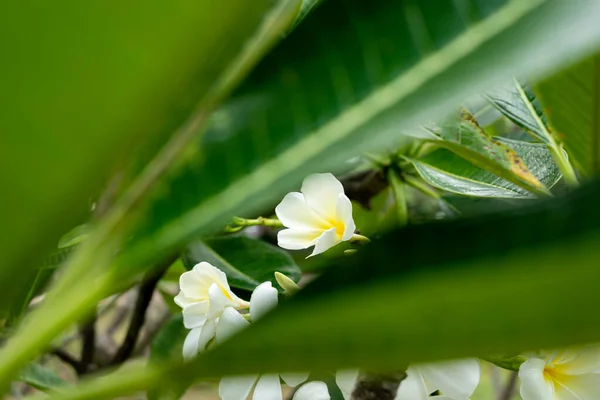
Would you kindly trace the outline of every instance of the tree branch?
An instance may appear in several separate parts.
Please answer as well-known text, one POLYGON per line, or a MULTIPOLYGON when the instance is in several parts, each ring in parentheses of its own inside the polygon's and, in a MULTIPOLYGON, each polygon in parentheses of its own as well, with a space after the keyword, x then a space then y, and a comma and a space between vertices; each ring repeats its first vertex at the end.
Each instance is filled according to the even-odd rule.
POLYGON ((73 367, 73 368, 79 376, 81 369, 81 365, 79 361, 73 356, 71 354, 64 350, 59 348, 55 348, 50 351, 50 355, 51 354, 59 358, 60 360, 73 367))
POLYGON ((128 329, 124 340, 121 346, 118 350, 110 364, 112 366, 121 364, 127 360, 132 355, 140 333, 146 318, 146 312, 152 299, 156 286, 170 265, 177 259, 178 255, 168 258, 158 266, 147 273, 141 283, 138 291, 138 295, 128 329))
POLYGON ((516 388, 516 385, 518 374, 517 372, 512 372, 503 391, 502 392, 499 397, 499 400, 510 400, 513 395, 516 388))
POLYGON ((386 374, 375 374, 362 372, 360 373, 351 396, 351 400, 393 400, 396 396, 399 385, 407 376, 405 371, 386 374))

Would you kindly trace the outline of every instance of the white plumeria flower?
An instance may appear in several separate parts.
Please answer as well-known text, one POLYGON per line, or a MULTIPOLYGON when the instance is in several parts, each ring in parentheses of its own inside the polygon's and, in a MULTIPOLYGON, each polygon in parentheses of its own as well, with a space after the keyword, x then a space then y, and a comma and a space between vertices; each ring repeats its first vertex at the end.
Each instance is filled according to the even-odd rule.
POLYGON ((327 386, 324 382, 318 381, 313 381, 305 384, 300 387, 293 396, 292 400, 330 400, 331 398, 327 386))
POLYGON ((520 366, 519 375, 521 381, 520 394, 524 400, 591 400, 600 398, 600 346, 595 344, 577 349, 571 349, 556 351, 551 354, 542 354, 538 357, 531 357, 520 366))
MULTIPOLYGON (((280 380, 280 376, 288 386, 294 387, 305 381, 308 377, 308 373, 301 374, 271 374, 223 377, 219 385, 219 394, 222 400, 245 400, 254 387, 253 400, 279 400, 283 398, 280 380)), ((264 282, 255 289, 250 299, 250 317, 253 323, 275 307, 278 302, 278 291, 272 287, 271 282, 264 282)), ((216 336, 217 344, 221 343, 251 324, 240 314, 229 306, 224 311, 216 326, 216 336)))
MULTIPOLYGON (((407 376, 399 385, 395 400, 426 400, 430 398, 437 400, 465 400, 470 397, 478 385, 481 373, 480 366, 477 359, 465 359, 410 366, 407 370, 407 376), (442 392, 443 396, 430 396, 430 394, 438 390, 442 392)), ((348 371, 338 371, 336 375, 336 381, 345 399, 349 400, 358 378, 358 371, 346 370, 348 371)))
POLYGON ((239 298, 231 291, 225 274, 217 268, 206 262, 201 262, 193 267, 193 269, 182 274, 180 278, 180 291, 174 300, 176 304, 183 308, 184 326, 191 330, 185 340, 183 348, 183 355, 186 360, 193 358, 198 352, 204 351, 206 345, 215 334, 216 324, 220 316, 226 307, 232 307, 236 309, 249 308, 249 303, 239 298))
POLYGON ((352 215, 352 204, 344 192, 342 184, 330 173, 310 175, 304 179, 300 193, 296 192, 288 193, 275 210, 277 217, 286 228, 278 232, 278 243, 280 247, 290 250, 305 249, 314 245, 314 249, 310 257, 324 252, 342 241, 346 241, 351 239, 356 228, 352 215))

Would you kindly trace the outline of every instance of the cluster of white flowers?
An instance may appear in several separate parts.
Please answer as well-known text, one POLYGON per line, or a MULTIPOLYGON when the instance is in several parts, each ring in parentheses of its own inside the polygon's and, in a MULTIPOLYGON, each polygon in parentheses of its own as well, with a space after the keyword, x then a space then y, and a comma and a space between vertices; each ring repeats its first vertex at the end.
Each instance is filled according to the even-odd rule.
MULTIPOLYGON (((175 298, 176 304, 183 308, 184 326, 190 330, 183 345, 183 356, 187 361, 204 351, 211 340, 219 344, 257 320, 278 304, 278 292, 269 281, 256 286, 249 301, 242 300, 232 292, 224 272, 206 262, 201 262, 180 277, 180 292, 175 298)), ((291 251, 315 246, 310 256, 322 253, 341 242, 352 239, 356 228, 352 214, 352 206, 339 181, 331 174, 315 174, 307 177, 302 184, 301 192, 288 193, 274 211, 285 228, 278 233, 278 245, 291 251)), ((521 382, 520 392, 523 400, 588 400, 600 398, 600 346, 588 346, 584 348, 535 354, 522 364, 519 371, 521 382)), ((407 370, 407 377, 400 383, 395 400, 426 400, 430 398, 441 400, 468 400, 478 385, 481 373, 478 359, 466 359, 429 364, 411 365, 407 370)), ((219 394, 222 400, 244 400, 253 392, 252 400, 283 400, 280 379, 293 388, 308 380, 308 373, 291 374, 273 374, 224 377, 219 384, 219 394)), ((325 382, 314 381, 303 384, 295 393, 292 400, 327 400, 331 398, 325 382)), ((345 400, 350 400, 359 375, 357 371, 337 371, 336 382, 345 400)))

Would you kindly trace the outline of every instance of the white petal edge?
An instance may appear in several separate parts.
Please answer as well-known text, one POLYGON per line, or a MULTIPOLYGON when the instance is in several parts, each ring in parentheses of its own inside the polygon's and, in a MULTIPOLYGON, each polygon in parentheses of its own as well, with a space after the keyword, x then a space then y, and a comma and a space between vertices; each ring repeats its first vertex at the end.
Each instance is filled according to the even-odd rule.
POLYGON ((322 234, 323 230, 306 230, 284 229, 278 232, 277 237, 279 246, 288 250, 299 250, 308 248, 314 245, 317 238, 322 234))
POLYGON ((407 377, 401 382, 394 400, 426 400, 428 396, 427 388, 423 379, 417 368, 412 367, 407 368, 407 377))
POLYGON ((278 305, 278 290, 272 287, 272 282, 268 281, 262 283, 256 287, 251 296, 250 303, 250 312, 251 320, 254 322, 261 318, 278 305))
POLYGON ((190 331, 186 337, 183 344, 182 353, 184 360, 188 361, 192 359, 197 355, 198 351, 198 346, 202 328, 195 328, 190 331))
POLYGON ((519 377, 521 381, 520 393, 523 400, 548 400, 554 398, 554 391, 553 384, 544 378, 544 373, 545 361, 537 358, 530 358, 521 365, 519 369, 519 377))
POLYGON ((357 381, 359 374, 359 370, 340 370, 336 372, 335 379, 336 383, 340 389, 345 400, 350 400, 353 391, 357 381))
POLYGON ((309 376, 309 373, 305 372, 301 372, 303 373, 283 373, 279 375, 286 384, 287 385, 291 387, 295 387, 299 385, 307 380, 309 376))
POLYGON ((275 213, 282 224, 286 227, 298 230, 304 230, 321 229, 327 223, 307 204, 303 194, 296 192, 292 192, 287 194, 275 208, 275 213))
POLYGON ((460 399, 467 398, 472 395, 479 383, 481 372, 480 365, 477 359, 466 359, 462 360, 455 360, 436 363, 419 365, 418 368, 424 379, 433 385, 435 389, 439 389, 443 394, 453 398, 460 399))
POLYGON ((259 378, 255 388, 253 396, 253 400, 283 400, 282 390, 279 378, 279 376, 275 374, 265 374, 259 378))
POLYGON ((337 200, 339 195, 344 193, 343 187, 339 180, 331 173, 323 173, 319 174, 313 174, 306 177, 302 184, 301 191, 308 205, 319 213, 323 217, 329 220, 336 218, 337 200))
POLYGON ((294 395, 292 400, 327 400, 331 399, 328 390, 327 386, 324 382, 318 381, 314 381, 305 384, 298 389, 294 395))
POLYGON ((353 219, 352 210, 352 203, 346 195, 342 193, 339 196, 337 202, 337 208, 336 217, 338 221, 342 221, 345 228, 342 236, 342 240, 346 241, 351 239, 356 229, 356 226, 353 219))
POLYGON ((255 383, 258 378, 258 375, 250 375, 248 376, 237 376, 223 377, 220 382, 218 391, 219 395, 222 400, 246 400, 255 383))
POLYGON ((600 345, 595 344, 593 345, 588 345, 575 349, 570 349, 570 353, 574 353, 575 357, 569 362, 561 366, 561 372, 565 374, 572 375, 586 374, 600 370, 600 345))
POLYGON ((211 339, 215 336, 216 330, 216 321, 209 318, 202 327, 200 336, 198 340, 198 351, 201 352, 205 351, 206 346, 211 339))
POLYGON ((337 236, 335 228, 331 228, 323 232, 322 235, 317 238, 315 242, 315 247, 311 255, 306 258, 311 257, 322 253, 333 247, 339 243, 340 243, 340 239, 337 236))
POLYGON ((231 307, 227 307, 223 312, 217 324, 216 329, 216 337, 217 343, 221 343, 237 333, 250 325, 250 323, 237 311, 231 307))

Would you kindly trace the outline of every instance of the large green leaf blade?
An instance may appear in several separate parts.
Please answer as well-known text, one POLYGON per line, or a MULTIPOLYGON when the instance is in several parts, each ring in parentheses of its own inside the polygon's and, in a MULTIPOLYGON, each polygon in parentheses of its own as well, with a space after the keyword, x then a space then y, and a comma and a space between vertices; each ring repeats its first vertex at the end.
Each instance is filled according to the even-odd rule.
POLYGON ((585 23, 588 43, 597 43, 596 28, 589 18, 600 6, 593 2, 585 2, 585 10, 544 1, 504 2, 471 1, 469 17, 451 1, 421 1, 407 12, 404 3, 388 1, 374 3, 360 2, 337 2, 332 0, 323 4, 266 58, 227 104, 215 114, 204 141, 199 143, 196 156, 165 184, 166 189, 154 199, 134 245, 126 255, 123 265, 133 265, 156 250, 172 248, 196 235, 206 234, 217 229, 233 214, 256 213, 273 203, 311 172, 343 169, 344 161, 358 153, 393 145, 403 138, 401 129, 431 118, 431 111, 450 108, 470 93, 514 72, 539 72, 544 60, 558 61, 559 48, 567 59, 585 49, 561 37, 561 42, 548 45, 569 25, 585 23), (423 16, 419 28, 426 28, 431 46, 425 49, 413 30, 415 6, 423 16), (520 57, 523 48, 512 46, 514 35, 526 29, 529 34, 523 44, 534 56, 520 57), (500 51, 512 62, 497 69, 493 63, 479 64, 500 51), (468 76, 470 85, 463 85, 468 76))
POLYGON ((55 244, 62 233, 85 217, 92 199, 98 196, 102 186, 133 148, 141 148, 159 136, 162 142, 186 119, 202 97, 207 94, 262 19, 275 0, 235 1, 225 9, 215 3, 175 1, 166 6, 161 1, 119 3, 110 1, 91 4, 70 0, 55 3, 33 4, 21 2, 3 3, 0 7, 0 50, 5 61, 0 65, 0 79, 3 95, 0 101, 0 128, 1 134, 0 182, 7 190, 0 207, 0 217, 3 222, 0 243, 0 282, 11 282, 0 291, 0 308, 6 308, 33 275, 33 271, 22 266, 36 264, 55 244))
POLYGON ((583 176, 590 177, 595 176, 600 170, 600 124, 598 115, 600 115, 600 61, 599 56, 594 56, 579 63, 539 83, 535 88, 551 125, 562 142, 572 162, 583 176))

